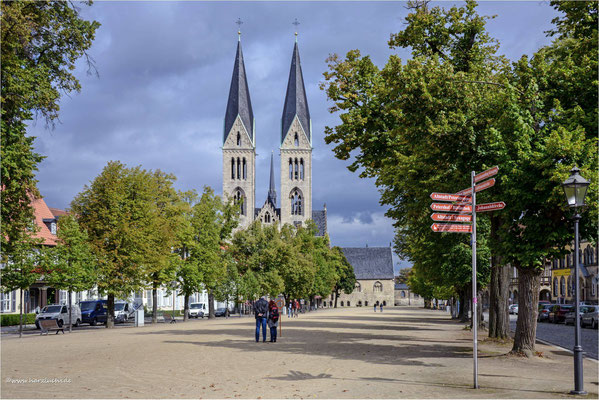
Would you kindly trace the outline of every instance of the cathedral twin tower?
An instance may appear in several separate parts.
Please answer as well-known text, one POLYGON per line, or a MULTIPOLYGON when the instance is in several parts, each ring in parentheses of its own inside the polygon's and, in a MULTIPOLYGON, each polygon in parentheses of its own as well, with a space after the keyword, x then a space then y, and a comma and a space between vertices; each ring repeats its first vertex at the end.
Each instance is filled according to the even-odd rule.
POLYGON ((259 220, 266 224, 292 224, 298 226, 305 225, 306 220, 314 220, 319 229, 318 235, 323 235, 326 231, 326 210, 312 211, 312 144, 311 121, 303 79, 297 42, 294 46, 281 124, 280 154, 281 158, 281 207, 277 207, 274 173, 273 156, 271 156, 269 192, 262 208, 256 208, 255 190, 256 172, 256 135, 254 118, 240 41, 238 41, 237 49, 224 122, 223 153, 223 195, 233 198, 240 208, 240 227, 246 227, 255 220, 259 220))

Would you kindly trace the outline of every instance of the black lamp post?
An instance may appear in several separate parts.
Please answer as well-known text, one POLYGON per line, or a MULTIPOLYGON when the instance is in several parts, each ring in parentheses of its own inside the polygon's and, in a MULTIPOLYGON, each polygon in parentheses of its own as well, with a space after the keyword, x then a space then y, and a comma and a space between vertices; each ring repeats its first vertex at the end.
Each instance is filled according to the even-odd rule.
POLYGON ((569 207, 574 208, 575 212, 574 220, 575 226, 575 317, 575 343, 573 351, 574 353, 574 379, 575 389, 570 392, 572 394, 587 394, 583 388, 583 352, 581 344, 579 304, 580 303, 579 292, 579 220, 582 218, 578 212, 578 208, 584 206, 584 201, 589 184, 579 173, 579 169, 575 166, 571 171, 570 177, 562 184, 567 201, 569 207))

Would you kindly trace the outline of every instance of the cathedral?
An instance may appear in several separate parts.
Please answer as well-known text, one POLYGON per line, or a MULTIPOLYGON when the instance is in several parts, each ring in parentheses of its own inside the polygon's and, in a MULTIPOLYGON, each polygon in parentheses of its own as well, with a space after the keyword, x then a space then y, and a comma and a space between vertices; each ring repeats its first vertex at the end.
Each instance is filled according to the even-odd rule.
POLYGON ((254 220, 259 220, 264 224, 291 224, 297 226, 305 225, 308 220, 313 220, 319 229, 317 235, 322 236, 327 233, 326 218, 326 205, 323 210, 312 210, 312 128, 306 92, 303 79, 298 46, 296 40, 293 50, 287 88, 283 104, 279 149, 280 153, 280 206, 278 206, 274 175, 274 154, 271 154, 269 187, 266 200, 261 207, 257 206, 255 195, 256 169, 256 129, 241 45, 239 37, 225 115, 222 152, 223 156, 223 197, 233 198, 240 208, 240 227, 248 227, 254 220))

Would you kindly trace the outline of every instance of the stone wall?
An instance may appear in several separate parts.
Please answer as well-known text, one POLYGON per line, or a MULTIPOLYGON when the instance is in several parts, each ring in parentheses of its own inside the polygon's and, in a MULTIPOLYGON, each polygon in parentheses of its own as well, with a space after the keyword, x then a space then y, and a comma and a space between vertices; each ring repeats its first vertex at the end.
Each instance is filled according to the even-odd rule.
POLYGON ((391 279, 382 279, 380 280, 357 280, 356 288, 350 295, 341 292, 337 302, 337 307, 342 307, 341 302, 343 302, 343 307, 347 307, 349 302, 349 307, 355 307, 359 305, 372 307, 377 301, 386 305, 387 306, 394 306, 394 281, 391 279), (374 284, 380 282, 382 286, 382 291, 374 291, 374 284))
POLYGON ((394 304, 397 306, 424 306, 424 298, 413 293, 408 289, 399 289, 395 291, 395 299, 394 304))

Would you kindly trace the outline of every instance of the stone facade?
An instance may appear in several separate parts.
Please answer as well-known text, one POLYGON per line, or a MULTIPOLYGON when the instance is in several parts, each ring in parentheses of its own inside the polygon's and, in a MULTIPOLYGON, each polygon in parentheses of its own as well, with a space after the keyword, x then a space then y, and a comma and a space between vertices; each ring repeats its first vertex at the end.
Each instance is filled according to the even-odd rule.
POLYGON ((357 280, 355 290, 349 295, 342 292, 341 293, 337 301, 337 307, 358 307, 362 306, 367 307, 373 307, 377 302, 386 306, 394 306, 394 283, 393 279, 369 279, 367 280, 357 280))
POLYGON ((413 293, 406 284, 395 284, 394 304, 397 306, 420 306, 424 307, 424 298, 418 295, 413 293))
POLYGON ((223 198, 229 198, 234 197, 242 209, 239 227, 246 227, 254 220, 255 198, 255 163, 256 155, 255 146, 250 137, 239 115, 235 121, 232 128, 229 132, 222 148, 223 158, 223 198))
POLYGON ((305 221, 312 219, 312 147, 307 135, 299 122, 299 120, 296 116, 282 143, 280 148, 281 174, 281 222, 284 224, 305 224, 305 221), (301 208, 299 212, 293 212, 292 207, 297 204, 301 208))

